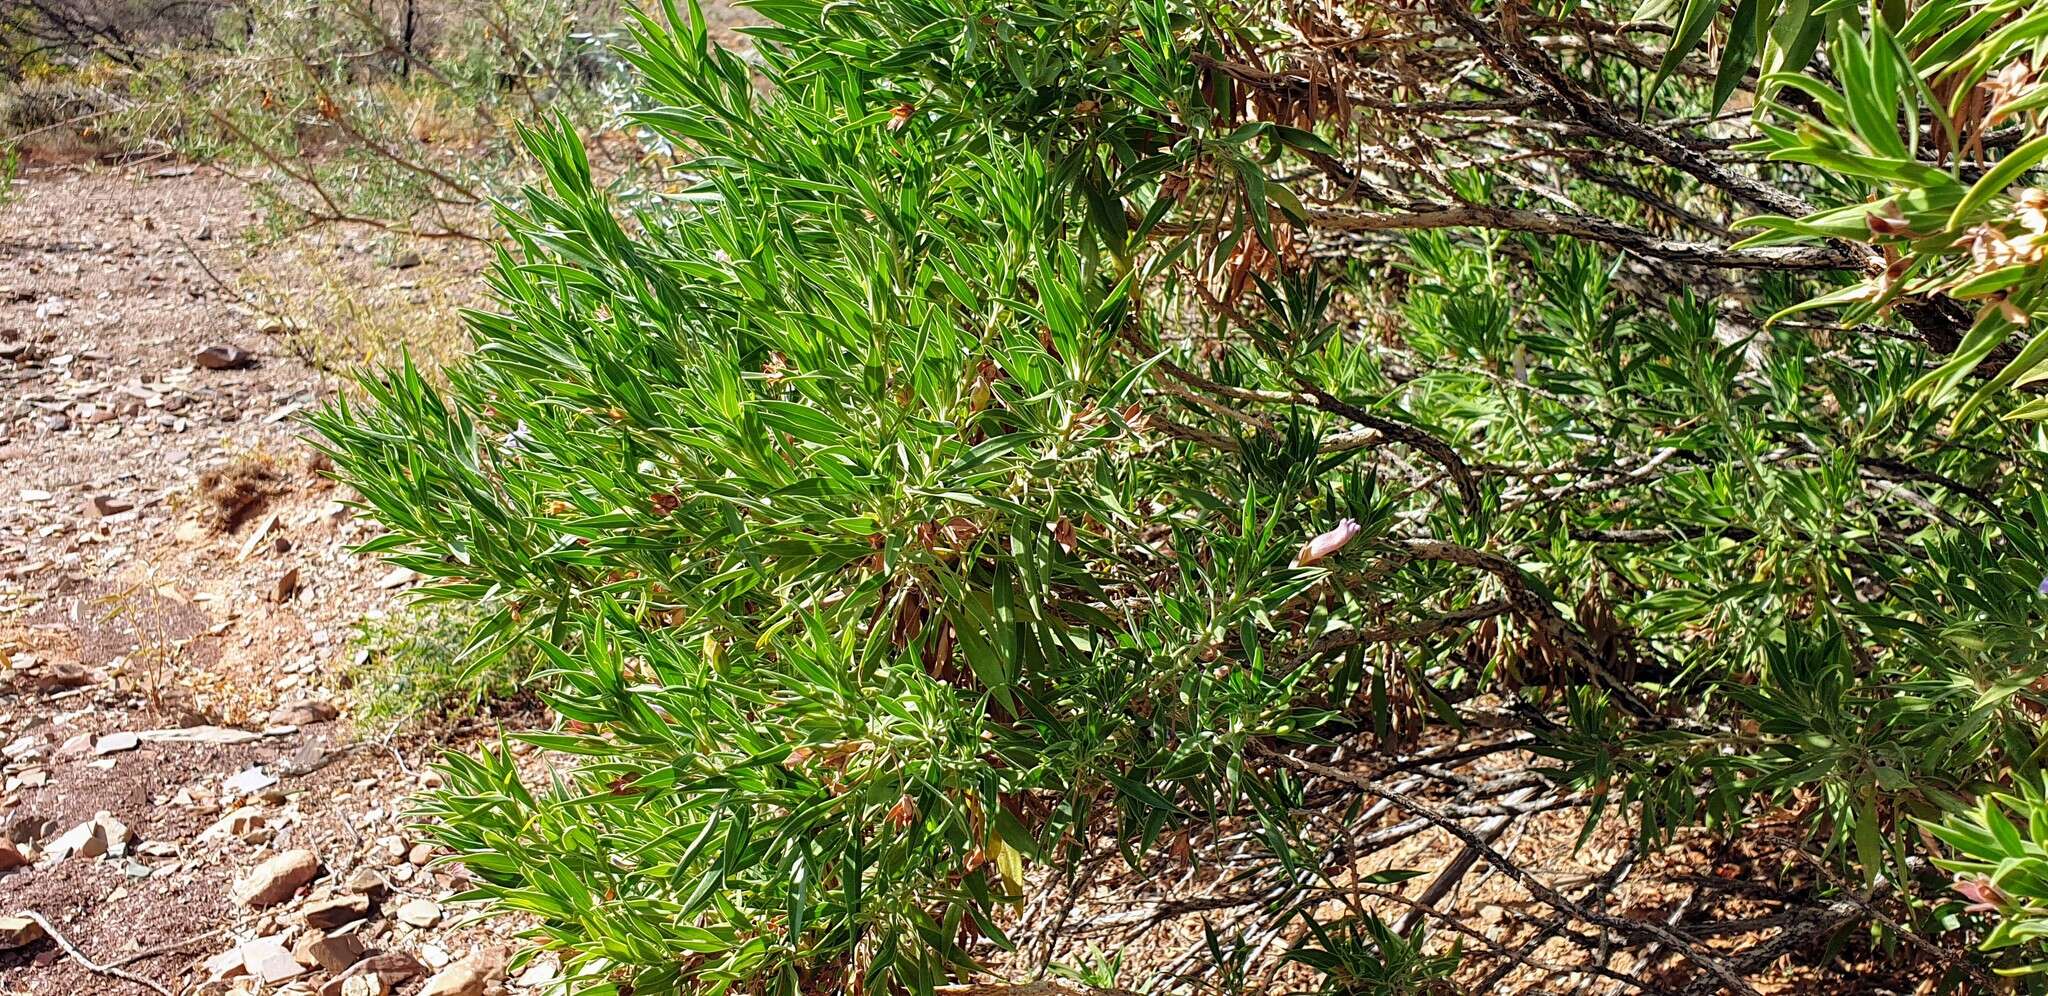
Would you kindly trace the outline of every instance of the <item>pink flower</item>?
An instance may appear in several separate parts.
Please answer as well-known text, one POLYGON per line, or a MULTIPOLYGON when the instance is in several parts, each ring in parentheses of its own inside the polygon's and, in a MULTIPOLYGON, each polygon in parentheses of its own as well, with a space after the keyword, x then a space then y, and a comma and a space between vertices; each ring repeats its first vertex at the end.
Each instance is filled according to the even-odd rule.
POLYGON ((2005 906, 2010 900, 1985 876, 1979 875, 1972 878, 1957 877, 1952 886, 1955 891, 1972 902, 1965 908, 1965 912, 1977 913, 1996 912, 2005 906))
POLYGON ((1338 523, 1336 527, 1315 537, 1303 546, 1293 561, 1293 566, 1300 567, 1310 566, 1335 554, 1355 538, 1363 529, 1354 519, 1346 518, 1338 523))

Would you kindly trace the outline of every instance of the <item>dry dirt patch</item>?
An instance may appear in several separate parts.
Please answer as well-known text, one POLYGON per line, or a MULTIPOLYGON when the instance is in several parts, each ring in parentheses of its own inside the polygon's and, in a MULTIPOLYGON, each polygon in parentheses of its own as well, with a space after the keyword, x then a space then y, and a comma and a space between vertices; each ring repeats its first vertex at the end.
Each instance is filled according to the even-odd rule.
MULTIPOLYGON (((296 418, 344 389, 341 380, 305 361, 316 334, 345 337, 343 324, 289 334, 248 294, 348 284, 393 312, 427 288, 473 285, 475 261, 451 249, 426 247, 399 269, 387 247, 324 232, 252 254, 240 234, 259 220, 235 184, 197 169, 141 167, 32 173, 0 215, 0 629, 0 837, 0 917, 33 910, 87 956, 179 992, 316 992, 347 967, 314 958, 386 951, 417 960, 423 970, 392 989, 407 994, 466 957, 500 948, 501 936, 456 924, 455 910, 424 915, 463 885, 461 871, 427 866, 435 855, 412 838, 402 813, 436 744, 358 740, 334 687, 359 619, 390 610, 405 585, 347 551, 376 533, 343 505, 349 494, 323 477, 296 418), (298 848, 313 852, 320 870, 271 907, 236 906, 234 888, 268 857, 298 848), (325 928, 306 925, 308 907, 348 908, 363 914, 325 928), (98 838, 106 853, 63 853, 74 840, 98 838)), ((148 993, 141 984, 87 971, 48 938, 0 952, 0 993, 148 993)))

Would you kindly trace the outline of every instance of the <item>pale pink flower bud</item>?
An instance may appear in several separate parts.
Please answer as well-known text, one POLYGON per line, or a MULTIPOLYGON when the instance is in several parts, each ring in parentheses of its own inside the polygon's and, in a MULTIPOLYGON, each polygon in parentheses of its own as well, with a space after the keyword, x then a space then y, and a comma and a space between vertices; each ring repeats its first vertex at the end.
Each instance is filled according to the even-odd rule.
POLYGON ((1310 566, 1335 554, 1353 540, 1361 531, 1362 527, 1354 519, 1344 518, 1332 529, 1315 537, 1305 544, 1294 559, 1293 566, 1298 567, 1310 566))
POLYGON ((2004 906, 2009 900, 1986 876, 1979 875, 1968 878, 1958 876, 1952 885, 1953 889, 1971 901, 1964 911, 1973 913, 1995 912, 2004 906))

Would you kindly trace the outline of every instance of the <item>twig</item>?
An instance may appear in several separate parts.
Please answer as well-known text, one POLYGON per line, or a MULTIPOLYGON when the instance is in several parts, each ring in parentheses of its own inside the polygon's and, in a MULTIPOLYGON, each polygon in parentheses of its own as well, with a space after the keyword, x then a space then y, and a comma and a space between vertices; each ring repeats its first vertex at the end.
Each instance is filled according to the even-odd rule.
MULTIPOLYGON (((1468 845, 1444 867, 1416 899, 1417 906, 1404 913, 1395 923, 1395 932, 1409 936, 1422 922, 1422 911, 1434 908, 1438 902, 1450 895, 1476 864, 1479 857, 1478 850, 1468 845)), ((1499 838, 1515 819, 1515 815, 1502 815, 1489 818, 1474 832, 1477 839, 1488 845, 1499 838)), ((1518 790, 1501 801, 1504 806, 1514 807, 1528 802, 1536 796, 1538 787, 1530 786, 1518 790)))
POLYGON ((1495 850, 1471 830, 1405 795, 1374 784, 1369 780, 1329 766, 1283 754, 1261 747, 1260 751, 1284 766, 1349 784, 1431 822, 1478 853, 1479 857, 1512 879, 1541 902, 1585 922, 1635 936, 1646 936, 1661 940, 1730 989, 1745 996, 1762 996, 1745 979, 1661 923, 1636 921, 1595 911, 1575 902, 1495 850))
POLYGON ((1652 718, 1655 712, 1606 666, 1579 628, 1561 614, 1532 584, 1517 564, 1500 554, 1473 549, 1433 538, 1414 538, 1395 541, 1395 548, 1416 559, 1442 561, 1478 569, 1494 575, 1505 590, 1509 606, 1535 628, 1542 641, 1585 668, 1616 697, 1616 703, 1639 719, 1652 718))
POLYGON ((267 308, 221 277, 208 263, 180 234, 177 238, 178 243, 199 267, 204 275, 220 289, 236 298, 240 303, 257 311, 287 327, 293 331, 299 331, 289 317, 280 312, 267 308))
POLYGON ((1811 865, 1852 903, 1915 946, 1952 969, 1958 969, 1967 974, 1987 992, 1996 991, 1997 983, 1978 966, 1935 944, 1874 906, 1876 889, 1869 898, 1862 897, 1838 876, 1826 861, 1812 853, 1800 842, 1777 835, 1765 835, 1763 839, 1785 848, 1811 865))
POLYGON ((1331 395, 1299 373, 1294 378, 1317 408, 1343 417, 1422 452, 1444 467, 1451 477, 1467 507, 1476 509, 1481 503, 1478 487, 1468 466, 1453 446, 1424 429, 1380 415, 1331 395))
POLYGON ((124 980, 150 989, 164 996, 173 996, 170 990, 152 980, 111 965, 102 965, 93 961, 58 931, 54 925, 40 913, 30 910, 24 910, 19 915, 37 923, 48 937, 75 961, 92 972, 124 980))
POLYGON ((228 933, 230 928, 225 926, 187 937, 181 940, 136 951, 108 964, 108 968, 118 968, 145 959, 165 954, 180 953, 203 942, 228 933))

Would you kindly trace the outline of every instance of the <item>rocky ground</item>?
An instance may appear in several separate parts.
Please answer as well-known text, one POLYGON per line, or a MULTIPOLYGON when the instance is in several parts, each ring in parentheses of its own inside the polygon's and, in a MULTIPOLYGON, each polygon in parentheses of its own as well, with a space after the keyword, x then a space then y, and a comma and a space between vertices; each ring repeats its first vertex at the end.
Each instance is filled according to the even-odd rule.
MULTIPOLYGON (((411 579, 346 552, 373 534, 302 438, 298 418, 342 387, 297 355, 316 355, 246 296, 250 277, 287 250, 300 270, 360 288, 368 302, 419 303, 426 287, 468 281, 471 258, 454 249, 402 250, 326 234, 251 253, 239 234, 257 221, 235 184, 202 171, 158 166, 31 172, 0 211, 0 833, 0 994, 195 993, 454 994, 533 991, 553 976, 550 964, 506 965, 506 937, 460 923, 443 904, 464 878, 408 833, 405 798, 433 776, 422 765, 443 744, 358 731, 340 686, 359 620, 393 611, 411 579)), ((436 730, 442 739, 481 731, 436 730)))

